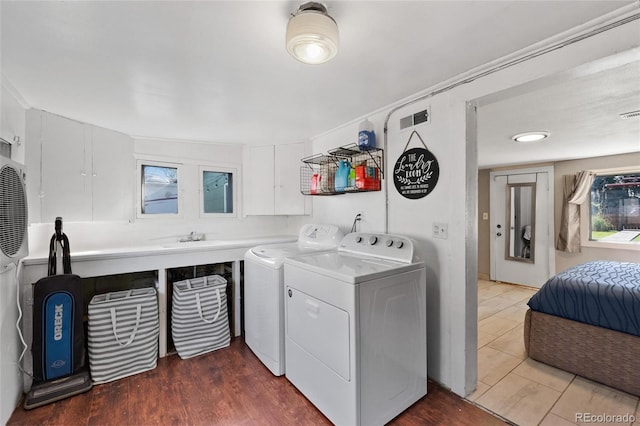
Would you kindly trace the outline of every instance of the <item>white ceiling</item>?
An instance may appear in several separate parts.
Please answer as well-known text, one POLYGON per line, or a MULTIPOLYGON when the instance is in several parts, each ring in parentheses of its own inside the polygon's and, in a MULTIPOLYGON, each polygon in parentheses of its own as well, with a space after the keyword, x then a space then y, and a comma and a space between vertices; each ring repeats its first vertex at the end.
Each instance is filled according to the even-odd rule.
POLYGON ((593 62, 566 72, 493 94, 479 101, 478 116, 478 163, 481 168, 592 157, 634 152, 640 152, 640 118, 622 119, 619 114, 640 110, 640 49, 635 49, 593 62), (531 143, 516 143, 511 139, 514 135, 530 131, 548 131, 551 135, 543 141, 531 143))
MULTIPOLYGON (((0 2, 2 73, 31 106, 136 136, 257 144, 297 142, 322 133, 462 73, 629 4, 634 0, 616 1, 326 1, 327 8, 339 25, 341 44, 338 56, 327 64, 313 66, 301 64, 288 55, 283 44, 287 18, 303 1, 218 1, 0 2)), ((536 120, 538 107, 552 112, 557 126, 568 111, 574 114, 578 104, 552 106, 554 101, 583 93, 581 88, 561 85, 559 94, 548 88, 533 95, 530 89, 501 94, 506 103, 497 102, 498 97, 485 100, 480 112, 492 125, 479 127, 481 164, 494 164, 481 156, 502 144, 504 138, 517 130, 515 124, 549 126, 536 120), (503 114, 520 111, 519 120, 508 118, 503 114)), ((627 76, 638 77, 637 65, 625 71, 627 76)), ((594 96, 608 93, 597 81, 600 90, 594 96)), ((548 127, 556 139, 555 128, 548 127)))

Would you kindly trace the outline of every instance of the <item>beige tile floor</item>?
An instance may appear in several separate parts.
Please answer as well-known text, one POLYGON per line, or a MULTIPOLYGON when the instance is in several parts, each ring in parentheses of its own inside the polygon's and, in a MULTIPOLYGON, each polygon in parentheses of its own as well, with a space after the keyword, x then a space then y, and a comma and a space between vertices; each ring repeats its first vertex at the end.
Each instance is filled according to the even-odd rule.
POLYGON ((522 426, 554 426, 592 424, 614 424, 640 426, 640 407, 639 398, 527 358, 524 347, 523 334, 524 315, 527 309, 526 303, 536 290, 528 287, 480 280, 478 284, 478 381, 476 390, 467 399, 515 424, 522 426))

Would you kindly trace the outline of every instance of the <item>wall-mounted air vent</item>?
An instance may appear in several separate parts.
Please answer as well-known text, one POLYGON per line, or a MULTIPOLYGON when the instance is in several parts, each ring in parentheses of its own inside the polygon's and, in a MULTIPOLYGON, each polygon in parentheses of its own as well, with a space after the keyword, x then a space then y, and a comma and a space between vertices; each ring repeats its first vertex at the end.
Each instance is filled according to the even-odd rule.
POLYGON ((0 270, 10 263, 14 263, 28 254, 27 231, 28 222, 27 207, 27 200, 22 167, 14 162, 0 157, 0 270))
POLYGON ((635 110, 637 111, 633 111, 619 114, 621 115, 619 116, 623 119, 640 118, 640 110, 635 110))
POLYGON ((430 108, 423 110, 402 118, 400 120, 400 131, 406 130, 417 125, 430 122, 431 118, 430 117, 430 108))

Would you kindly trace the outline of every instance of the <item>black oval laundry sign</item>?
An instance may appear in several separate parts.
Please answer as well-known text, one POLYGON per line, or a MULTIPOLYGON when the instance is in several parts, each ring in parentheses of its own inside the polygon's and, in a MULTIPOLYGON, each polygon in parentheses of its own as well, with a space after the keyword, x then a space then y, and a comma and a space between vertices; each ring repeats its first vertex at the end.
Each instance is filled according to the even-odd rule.
POLYGON ((393 173, 393 178, 396 189, 403 197, 411 199, 417 199, 427 196, 435 187, 439 177, 439 167, 438 162, 434 155, 428 150, 423 148, 413 148, 403 152, 396 161, 393 173))

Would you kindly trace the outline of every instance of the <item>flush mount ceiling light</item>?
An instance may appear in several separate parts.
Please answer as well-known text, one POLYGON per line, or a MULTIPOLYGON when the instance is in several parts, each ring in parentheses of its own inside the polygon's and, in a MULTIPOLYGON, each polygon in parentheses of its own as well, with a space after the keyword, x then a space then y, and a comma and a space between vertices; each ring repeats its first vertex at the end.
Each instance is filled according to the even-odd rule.
POLYGON ((513 136, 512 139, 517 142, 533 142, 542 140, 548 137, 551 133, 544 131, 537 131, 531 132, 521 133, 513 136))
POLYGON ((290 19, 287 26, 286 37, 286 47, 288 52, 295 58, 303 63, 312 64, 320 64, 328 61, 335 57, 337 53, 339 44, 338 29, 335 20, 328 15, 326 7, 322 3, 316 2, 308 2, 301 5, 297 11, 290 19))

